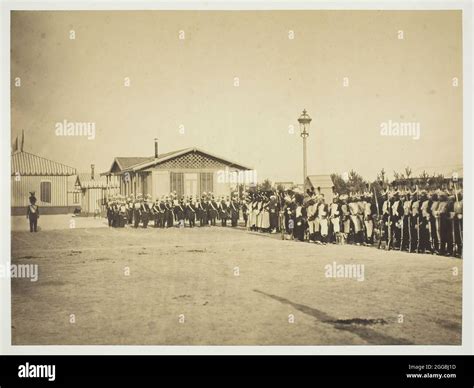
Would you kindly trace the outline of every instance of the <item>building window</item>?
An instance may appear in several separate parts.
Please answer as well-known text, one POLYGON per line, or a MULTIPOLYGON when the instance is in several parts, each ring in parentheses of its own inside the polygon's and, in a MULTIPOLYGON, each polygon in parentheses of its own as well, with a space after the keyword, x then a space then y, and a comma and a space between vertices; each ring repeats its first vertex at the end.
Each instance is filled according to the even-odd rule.
POLYGON ((211 172, 201 172, 200 175, 200 192, 201 196, 205 191, 206 193, 213 192, 213 173, 211 172))
POLYGON ((177 196, 180 198, 184 195, 184 174, 182 173, 171 172, 170 175, 170 186, 171 192, 176 191, 177 196))
POLYGON ((73 193, 73 204, 79 204, 80 202, 80 198, 81 192, 76 191, 74 192, 73 193))
POLYGON ((44 181, 40 183, 40 201, 44 203, 51 203, 51 182, 47 181, 44 181))

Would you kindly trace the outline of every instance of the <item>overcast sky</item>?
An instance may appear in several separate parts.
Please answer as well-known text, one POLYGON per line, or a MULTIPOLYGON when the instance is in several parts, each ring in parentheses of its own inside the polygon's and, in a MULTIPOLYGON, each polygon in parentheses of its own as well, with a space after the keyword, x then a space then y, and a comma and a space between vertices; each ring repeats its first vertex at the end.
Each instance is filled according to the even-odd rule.
POLYGON ((383 166, 389 174, 408 165, 414 169, 462 165, 462 15, 456 11, 291 11, 199 12, 193 11, 13 12, 11 25, 12 63, 12 139, 25 130, 25 150, 75 167, 80 171, 88 171, 92 162, 101 173, 109 168, 115 156, 152 156, 154 151, 153 139, 158 136, 160 153, 195 146, 256 169, 260 179, 269 178, 273 181, 302 181, 302 144, 297 125, 297 117, 305 107, 313 119, 308 140, 308 174, 355 171, 372 180, 383 166), (75 122, 95 122, 95 138, 56 136, 55 124, 64 120, 75 122), (381 123, 415 122, 420 124, 420 138, 381 136, 381 123), (21 87, 14 87, 15 77, 21 77, 21 87), (459 88, 452 85, 453 77, 459 77, 459 88), (125 77, 130 78, 130 87, 123 86, 125 77), (295 125, 295 133, 289 133, 289 125, 295 125), (71 30, 75 31, 75 40, 69 39, 71 30), (344 87, 344 77, 348 77, 349 85, 344 87), (182 30, 186 39, 179 39, 182 30))

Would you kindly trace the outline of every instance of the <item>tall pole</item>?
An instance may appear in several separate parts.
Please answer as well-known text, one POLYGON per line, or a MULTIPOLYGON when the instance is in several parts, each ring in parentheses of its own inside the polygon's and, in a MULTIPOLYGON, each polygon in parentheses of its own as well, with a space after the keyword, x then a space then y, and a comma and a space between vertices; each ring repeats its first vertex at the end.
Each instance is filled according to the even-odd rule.
POLYGON ((304 109, 301 116, 298 119, 298 120, 300 127, 300 136, 302 137, 303 141, 303 184, 304 186, 306 180, 307 174, 307 146, 306 142, 307 138, 309 135, 309 127, 312 120, 305 109, 304 109))
POLYGON ((303 184, 304 186, 307 175, 307 141, 306 137, 303 137, 303 184))

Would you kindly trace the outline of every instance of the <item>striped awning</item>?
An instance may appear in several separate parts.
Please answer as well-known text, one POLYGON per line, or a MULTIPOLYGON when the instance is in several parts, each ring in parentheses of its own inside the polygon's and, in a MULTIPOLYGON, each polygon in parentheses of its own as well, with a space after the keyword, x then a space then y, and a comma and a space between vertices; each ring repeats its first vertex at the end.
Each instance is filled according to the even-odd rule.
POLYGON ((70 176, 76 174, 76 169, 72 167, 26 152, 16 152, 12 154, 11 165, 11 175, 19 175, 52 176, 70 176))

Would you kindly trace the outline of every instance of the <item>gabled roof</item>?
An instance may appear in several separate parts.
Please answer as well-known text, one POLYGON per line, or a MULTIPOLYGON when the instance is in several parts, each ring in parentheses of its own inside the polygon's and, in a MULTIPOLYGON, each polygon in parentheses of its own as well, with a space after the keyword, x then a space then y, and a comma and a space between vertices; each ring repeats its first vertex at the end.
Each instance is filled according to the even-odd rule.
POLYGON ((15 175, 18 174, 28 176, 28 175, 43 176, 70 176, 76 174, 76 169, 72 167, 26 152, 20 151, 12 154, 11 161, 11 175, 15 175))
POLYGON ((94 179, 91 178, 91 172, 87 173, 81 173, 77 174, 76 180, 75 184, 83 189, 88 188, 86 189, 97 188, 115 188, 119 187, 118 183, 111 182, 107 183, 107 181, 104 177, 100 176, 94 176, 94 179))
POLYGON ((125 158, 117 157, 115 158, 110 170, 104 174, 109 174, 115 172, 121 173, 126 171, 133 172, 146 169, 158 165, 167 161, 187 154, 191 152, 200 153, 210 157, 216 159, 230 167, 234 167, 243 170, 252 170, 250 168, 213 154, 197 148, 188 148, 157 155, 158 158, 153 157, 143 158, 144 160, 135 164, 129 163, 128 167, 124 167, 124 163, 120 164, 118 163, 123 159, 140 159, 138 158, 125 158), (115 166, 119 167, 119 171, 114 171, 115 166))
MULTIPOLYGON (((133 166, 148 162, 154 161, 156 157, 153 156, 149 157, 115 157, 110 169, 106 172, 100 175, 108 175, 115 172, 120 172, 131 169, 133 166)), ((166 157, 170 155, 175 154, 182 151, 182 150, 175 151, 161 154, 158 155, 158 159, 166 157)))

